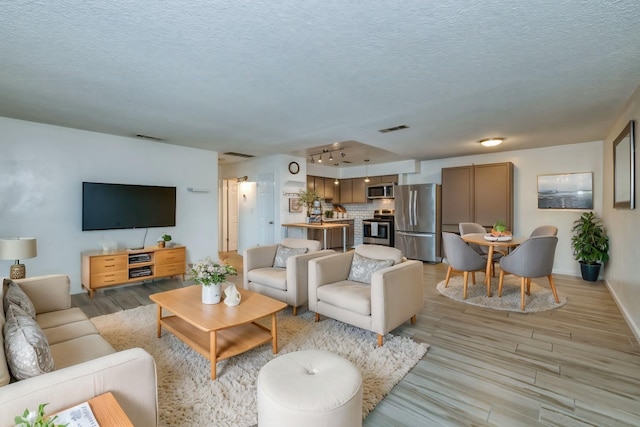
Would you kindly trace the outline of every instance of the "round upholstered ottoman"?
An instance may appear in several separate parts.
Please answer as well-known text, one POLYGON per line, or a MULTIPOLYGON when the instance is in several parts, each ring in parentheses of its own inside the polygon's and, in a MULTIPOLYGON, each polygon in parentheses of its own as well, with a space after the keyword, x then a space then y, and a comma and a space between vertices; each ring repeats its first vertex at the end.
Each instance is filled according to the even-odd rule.
POLYGON ((286 354, 273 359, 260 370, 257 382, 258 427, 284 426, 322 427, 349 427, 362 425, 362 407, 363 393, 361 373, 351 362, 330 352, 315 350, 305 350, 286 354))

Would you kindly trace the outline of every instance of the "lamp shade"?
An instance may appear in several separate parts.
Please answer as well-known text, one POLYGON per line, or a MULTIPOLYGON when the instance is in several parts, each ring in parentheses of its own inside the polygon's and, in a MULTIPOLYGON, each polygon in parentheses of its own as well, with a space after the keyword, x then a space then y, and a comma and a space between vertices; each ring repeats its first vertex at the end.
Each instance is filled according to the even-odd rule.
POLYGON ((21 237, 19 238, 4 238, 0 239, 0 259, 7 260, 17 260, 37 257, 37 251, 36 238, 30 237, 21 237))

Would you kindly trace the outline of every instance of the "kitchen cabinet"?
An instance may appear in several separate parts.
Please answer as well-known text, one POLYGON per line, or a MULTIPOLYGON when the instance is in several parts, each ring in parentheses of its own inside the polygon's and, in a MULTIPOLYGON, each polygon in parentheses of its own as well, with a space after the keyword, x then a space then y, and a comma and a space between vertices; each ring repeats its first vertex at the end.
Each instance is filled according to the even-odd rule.
POLYGON ((365 189, 367 184, 364 182, 364 178, 352 178, 352 203, 365 203, 369 200, 366 197, 366 191, 365 189))
POLYGON ((324 196, 325 200, 329 201, 333 201, 335 196, 336 191, 336 187, 338 187, 335 183, 335 179, 333 178, 323 178, 324 182, 324 196))
POLYGON ((341 204, 349 203, 353 203, 353 179, 344 179, 340 181, 339 191, 340 193, 339 199, 341 204))
POLYGON ((509 230, 513 230, 513 186, 514 168, 511 162, 475 165, 447 168, 442 168, 442 231, 459 232, 458 223, 463 222, 477 222, 489 230, 498 219, 504 221, 509 230))

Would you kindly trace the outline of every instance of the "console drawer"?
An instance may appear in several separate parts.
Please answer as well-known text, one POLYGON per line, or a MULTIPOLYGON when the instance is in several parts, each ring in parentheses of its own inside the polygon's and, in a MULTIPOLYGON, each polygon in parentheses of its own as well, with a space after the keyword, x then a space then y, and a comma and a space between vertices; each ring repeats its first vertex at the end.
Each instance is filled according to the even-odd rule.
POLYGON ((91 274, 91 287, 107 286, 119 283, 127 282, 129 279, 128 274, 128 270, 124 270, 122 271, 107 272, 99 274, 91 274))
POLYGON ((185 268, 186 266, 184 262, 179 263, 170 264, 162 265, 156 265, 155 270, 155 276, 165 276, 180 275, 185 274, 185 268))
POLYGON ((90 264, 90 270, 92 275, 98 274, 106 272, 125 271, 126 276, 126 270, 128 266, 128 257, 125 255, 109 255, 107 256, 91 257, 90 264))
POLYGON ((155 254, 155 261, 156 265, 162 264, 166 264, 185 263, 185 251, 183 247, 178 249, 173 249, 158 251, 155 254))

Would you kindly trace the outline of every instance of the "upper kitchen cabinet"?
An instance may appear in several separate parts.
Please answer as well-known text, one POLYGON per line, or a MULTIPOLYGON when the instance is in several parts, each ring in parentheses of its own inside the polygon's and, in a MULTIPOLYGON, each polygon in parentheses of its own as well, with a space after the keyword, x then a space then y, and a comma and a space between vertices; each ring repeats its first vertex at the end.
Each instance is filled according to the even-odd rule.
POLYGON ((324 196, 325 200, 335 200, 338 185, 335 184, 335 179, 333 178, 323 178, 324 180, 324 196))
POLYGON ((459 232, 458 223, 463 222, 477 222, 489 230, 498 219, 504 221, 509 230, 513 230, 513 190, 514 168, 511 162, 447 168, 442 168, 442 231, 459 232))
POLYGON ((364 178, 354 178, 350 181, 352 181, 352 203, 367 203, 368 201, 366 197, 366 192, 365 188, 367 184, 364 182, 364 178))

